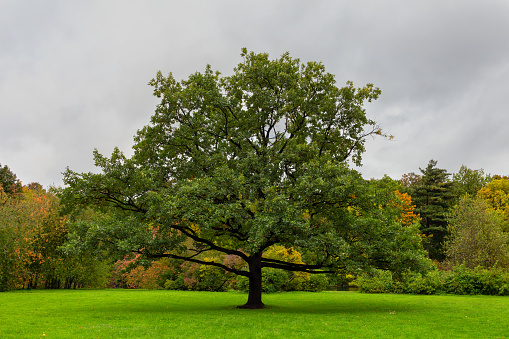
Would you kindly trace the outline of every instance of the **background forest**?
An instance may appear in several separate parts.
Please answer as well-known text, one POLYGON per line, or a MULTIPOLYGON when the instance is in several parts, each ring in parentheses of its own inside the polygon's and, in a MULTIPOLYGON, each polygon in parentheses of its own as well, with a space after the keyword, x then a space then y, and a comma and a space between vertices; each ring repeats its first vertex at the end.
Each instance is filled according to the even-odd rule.
MULTIPOLYGON (((356 285, 366 292, 435 293, 509 294, 509 242, 509 177, 485 174, 482 169, 475 170, 463 166, 453 175, 438 167, 437 161, 431 160, 426 166, 397 180, 387 177, 369 180, 387 199, 380 209, 397 207, 401 223, 409 227, 416 226, 420 229, 421 244, 434 265, 428 273, 393 276, 389 271, 351 272, 345 271, 334 274, 314 274, 265 268, 263 272, 263 292, 299 290, 314 291, 356 285)), ((60 203, 61 188, 45 188, 37 183, 23 184, 9 167, 0 165, 0 291, 17 289, 98 288, 112 287, 118 288, 170 289, 219 291, 232 290, 248 290, 247 278, 229 273, 222 268, 168 258, 149 261, 135 253, 119 258, 99 245, 94 249, 74 251, 68 243, 68 234, 79 232, 80 223, 70 222, 60 203)), ((313 262, 313 252, 299 253, 296 249, 274 244, 265 254, 269 258, 299 264, 313 262)), ((219 261, 232 268, 243 264, 234 255, 223 255, 219 258, 208 258, 203 253, 201 260, 219 261)), ((102 217, 89 210, 84 210, 80 217, 89 221, 102 217)))

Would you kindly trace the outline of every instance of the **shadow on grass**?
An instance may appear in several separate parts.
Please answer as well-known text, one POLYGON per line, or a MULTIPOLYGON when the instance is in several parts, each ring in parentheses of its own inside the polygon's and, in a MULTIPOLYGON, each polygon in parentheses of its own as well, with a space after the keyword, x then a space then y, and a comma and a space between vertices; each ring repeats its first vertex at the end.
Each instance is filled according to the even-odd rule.
POLYGON ((385 313, 389 312, 406 313, 414 312, 415 311, 407 306, 403 306, 397 303, 384 303, 386 304, 376 306, 363 304, 333 305, 314 305, 311 307, 307 305, 300 307, 298 305, 294 306, 274 306, 270 305, 266 310, 280 314, 319 314, 324 315, 331 314, 364 314, 385 313))
POLYGON ((330 314, 368 314, 394 312, 401 313, 412 313, 416 311, 423 312, 422 305, 412 307, 412 305, 403 304, 397 301, 393 301, 389 300, 381 302, 375 302, 359 300, 350 300, 343 302, 313 302, 308 300, 301 303, 294 301, 289 306, 285 301, 278 304, 268 303, 264 309, 247 310, 236 308, 242 303, 229 305, 209 303, 211 304, 172 304, 170 300, 166 306, 161 306, 161 301, 147 302, 142 305, 138 304, 112 305, 103 305, 96 307, 97 310, 110 313, 116 313, 121 312, 126 313, 163 314, 167 313, 178 314, 199 314, 205 312, 223 312, 245 314, 269 313, 280 314, 319 314, 323 315, 330 314))
MULTIPOLYGON (((186 316, 208 313, 225 313, 230 315, 241 314, 279 314, 284 315, 298 314, 302 315, 309 314, 327 315, 342 314, 357 315, 395 312, 400 313, 426 312, 433 305, 421 298, 412 299, 407 297, 384 295, 369 295, 356 292, 329 292, 313 294, 309 293, 289 292, 270 294, 266 294, 262 297, 267 308, 256 310, 237 309, 237 305, 243 305, 249 296, 245 293, 224 292, 189 292, 126 290, 117 290, 83 291, 38 292, 34 293, 39 303, 47 297, 58 297, 59 302, 53 304, 54 310, 63 306, 62 302, 68 298, 64 308, 66 313, 83 312, 94 317, 94 313, 103 312, 110 316, 118 314, 135 316, 142 313, 155 316, 169 314, 186 316)), ((27 296, 33 294, 28 291, 27 296)))

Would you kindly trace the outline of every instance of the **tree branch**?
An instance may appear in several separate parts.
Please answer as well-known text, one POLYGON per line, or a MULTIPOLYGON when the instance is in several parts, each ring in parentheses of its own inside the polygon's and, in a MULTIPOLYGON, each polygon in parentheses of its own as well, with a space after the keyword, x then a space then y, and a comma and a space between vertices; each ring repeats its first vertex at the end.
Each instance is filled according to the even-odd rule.
POLYGON ((296 271, 309 273, 316 274, 333 273, 336 271, 327 271, 319 270, 327 266, 321 265, 316 265, 300 264, 287 262, 279 260, 266 258, 262 258, 262 267, 267 267, 287 270, 288 271, 296 271))
POLYGON ((216 245, 213 241, 205 239, 200 237, 194 232, 187 227, 175 225, 171 225, 170 227, 179 231, 193 240, 199 243, 204 244, 210 247, 210 249, 227 254, 235 255, 241 257, 243 260, 248 261, 249 257, 242 252, 237 250, 233 250, 216 245))
POLYGON ((161 258, 165 257, 187 261, 200 264, 218 267, 235 274, 244 276, 249 278, 249 272, 247 271, 235 269, 223 264, 212 261, 206 261, 198 259, 193 258, 194 256, 189 257, 166 253, 164 254, 153 254, 145 253, 148 258, 161 258))

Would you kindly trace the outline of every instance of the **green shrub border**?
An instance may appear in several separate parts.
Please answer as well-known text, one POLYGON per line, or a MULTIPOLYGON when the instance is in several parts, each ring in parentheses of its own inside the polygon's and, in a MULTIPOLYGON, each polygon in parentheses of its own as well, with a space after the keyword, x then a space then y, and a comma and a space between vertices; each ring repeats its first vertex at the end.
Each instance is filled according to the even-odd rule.
POLYGON ((481 267, 477 267, 473 269, 468 268, 463 264, 454 267, 451 271, 436 270, 423 274, 411 272, 407 272, 397 279, 388 271, 378 270, 374 273, 360 275, 355 282, 361 292, 366 293, 385 293, 408 294, 422 294, 426 295, 441 294, 474 295, 509 295, 509 272, 499 268, 492 268, 488 269, 481 267))

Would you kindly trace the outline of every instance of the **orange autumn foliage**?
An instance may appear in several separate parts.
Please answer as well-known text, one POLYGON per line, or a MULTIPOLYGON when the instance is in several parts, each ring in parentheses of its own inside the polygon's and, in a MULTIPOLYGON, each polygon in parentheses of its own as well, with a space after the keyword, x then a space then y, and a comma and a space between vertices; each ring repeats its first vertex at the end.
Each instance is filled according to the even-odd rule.
POLYGON ((399 218, 398 216, 398 221, 401 221, 403 225, 407 226, 412 224, 420 220, 421 218, 419 214, 414 214, 414 210, 416 206, 412 204, 411 196, 408 194, 399 192, 399 190, 396 190, 395 193, 399 201, 395 202, 396 207, 400 209, 401 214, 399 218))

